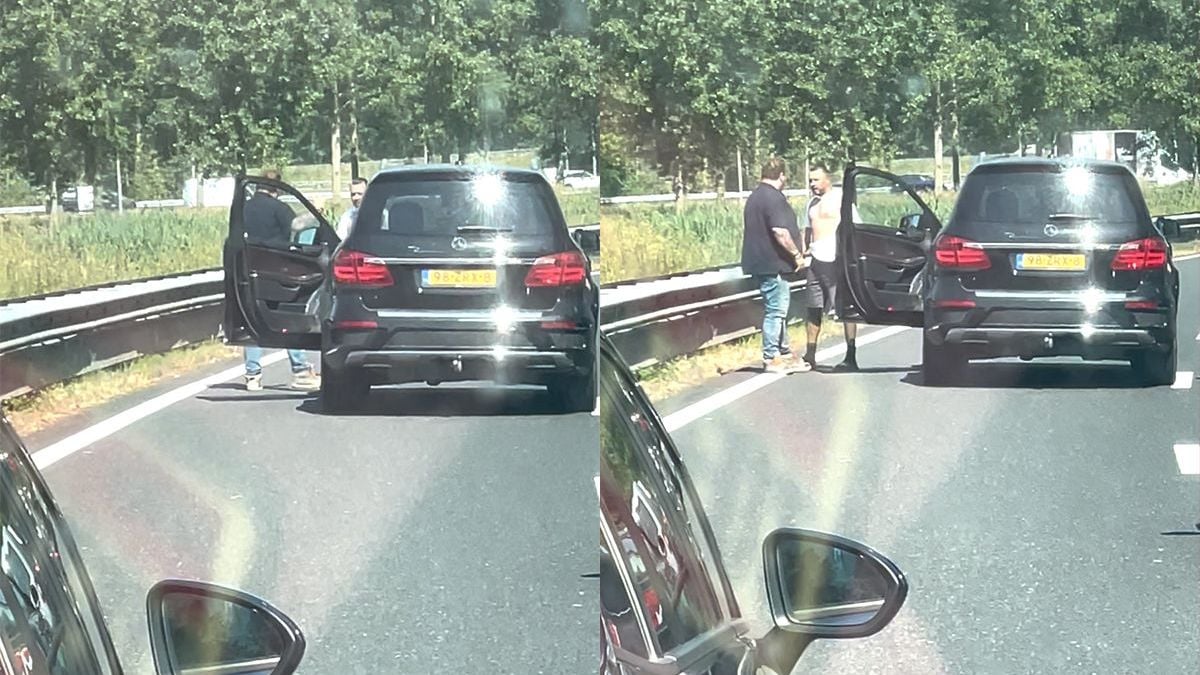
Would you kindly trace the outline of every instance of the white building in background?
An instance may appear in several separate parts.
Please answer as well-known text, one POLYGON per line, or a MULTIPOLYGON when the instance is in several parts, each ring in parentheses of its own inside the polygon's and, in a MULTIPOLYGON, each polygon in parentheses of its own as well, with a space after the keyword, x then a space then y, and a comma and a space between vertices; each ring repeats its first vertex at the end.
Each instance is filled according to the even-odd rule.
POLYGON ((195 178, 185 180, 182 196, 185 206, 192 207, 200 206, 205 207, 228 207, 233 201, 236 182, 234 176, 225 176, 204 179, 203 184, 195 178))
POLYGON ((1141 178, 1160 184, 1170 184, 1189 180, 1191 176, 1186 170, 1176 165, 1154 132, 1140 130, 1127 129, 1123 130, 1090 130, 1060 134, 1056 150, 1056 156, 1069 156, 1122 162, 1141 178))

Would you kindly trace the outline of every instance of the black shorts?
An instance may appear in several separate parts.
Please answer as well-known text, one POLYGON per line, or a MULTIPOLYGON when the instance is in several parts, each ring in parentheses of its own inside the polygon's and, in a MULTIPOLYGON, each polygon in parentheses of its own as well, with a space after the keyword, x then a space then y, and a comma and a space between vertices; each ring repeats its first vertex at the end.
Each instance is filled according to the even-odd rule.
POLYGON ((825 314, 836 310, 836 291, 838 275, 836 262, 827 262, 813 259, 806 273, 806 282, 809 308, 821 309, 825 314))

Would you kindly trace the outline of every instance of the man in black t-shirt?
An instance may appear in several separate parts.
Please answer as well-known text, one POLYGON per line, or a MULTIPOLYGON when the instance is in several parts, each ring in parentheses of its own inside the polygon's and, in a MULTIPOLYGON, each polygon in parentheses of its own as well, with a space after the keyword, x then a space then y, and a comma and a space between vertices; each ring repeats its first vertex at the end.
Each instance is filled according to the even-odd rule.
POLYGON ((744 210, 744 228, 741 265, 743 273, 752 276, 764 300, 764 314, 762 340, 763 371, 778 373, 803 372, 811 369, 808 364, 798 359, 790 349, 787 330, 787 318, 790 301, 790 289, 783 275, 799 271, 804 265, 799 245, 800 234, 795 213, 782 191, 786 181, 786 166, 781 158, 773 157, 763 166, 761 182, 748 198, 744 210))

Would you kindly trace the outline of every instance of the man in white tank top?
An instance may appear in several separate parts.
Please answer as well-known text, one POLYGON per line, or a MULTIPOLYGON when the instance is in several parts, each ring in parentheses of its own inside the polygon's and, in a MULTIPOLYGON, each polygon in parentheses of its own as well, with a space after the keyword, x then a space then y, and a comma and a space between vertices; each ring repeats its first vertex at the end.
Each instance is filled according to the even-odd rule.
MULTIPOLYGON (((820 165, 811 170, 808 177, 811 199, 806 210, 805 239, 807 243, 806 254, 813 258, 807 272, 808 303, 807 316, 807 348, 804 360, 814 367, 816 347, 824 313, 835 317, 837 284, 840 277, 837 262, 837 235, 841 214, 842 189, 833 186, 827 171, 820 165)), ((846 350, 845 360, 834 368, 839 371, 853 371, 858 369, 855 343, 857 331, 856 324, 843 321, 846 350)))

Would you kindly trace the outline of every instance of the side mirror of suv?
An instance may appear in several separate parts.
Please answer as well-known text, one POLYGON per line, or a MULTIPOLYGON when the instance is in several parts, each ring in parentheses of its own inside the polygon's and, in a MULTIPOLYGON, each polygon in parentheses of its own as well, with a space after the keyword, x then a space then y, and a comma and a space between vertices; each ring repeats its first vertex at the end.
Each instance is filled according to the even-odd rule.
POLYGON ((930 229, 925 221, 926 220, 921 213, 914 213, 902 216, 899 221, 898 229, 898 233, 908 239, 916 241, 921 241, 925 238, 926 232, 930 229))
POLYGON ((600 233, 598 228, 590 227, 579 227, 571 229, 571 236, 587 256, 592 257, 600 253, 600 233))
POLYGON ((768 535, 763 544, 764 566, 770 609, 777 627, 786 632, 803 634, 813 638, 856 638, 875 634, 888 624, 903 604, 907 594, 907 580, 897 566, 885 557, 864 545, 832 534, 793 528, 781 528, 768 535))
POLYGON ((305 640, 300 630, 290 618, 261 599, 237 590, 205 582, 181 580, 164 580, 153 586, 146 597, 151 647, 156 671, 161 675, 178 675, 182 673, 207 672, 253 675, 289 675, 297 669, 305 650, 305 640))

